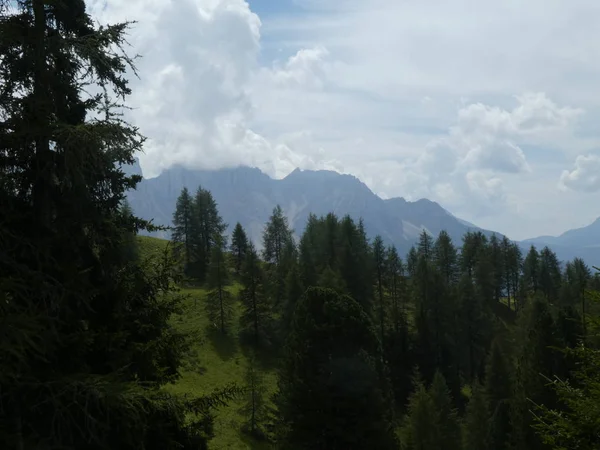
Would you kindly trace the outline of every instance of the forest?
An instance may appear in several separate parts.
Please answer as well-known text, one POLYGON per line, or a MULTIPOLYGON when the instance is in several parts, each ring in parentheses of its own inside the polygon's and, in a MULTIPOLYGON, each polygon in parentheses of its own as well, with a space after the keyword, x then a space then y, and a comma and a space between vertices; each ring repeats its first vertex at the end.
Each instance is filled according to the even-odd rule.
POLYGON ((84 1, 0 0, 0 449, 160 450, 221 448, 474 450, 479 449, 600 449, 600 353, 598 335, 600 277, 580 259, 562 263, 549 248, 532 248, 525 254, 507 238, 474 232, 454 243, 444 231, 435 237, 423 230, 417 246, 402 256, 380 236, 368 236, 361 218, 312 215, 301 232, 291 230, 281 207, 274 208, 261 242, 251 242, 239 223, 229 237, 211 192, 198 186, 195 192, 183 189, 174 208, 171 242, 143 237, 143 233, 166 229, 136 217, 125 199, 142 177, 124 172, 146 143, 141 131, 125 121, 126 99, 131 93, 127 77, 135 73, 135 58, 126 54, 128 23, 99 26, 86 11, 84 1))

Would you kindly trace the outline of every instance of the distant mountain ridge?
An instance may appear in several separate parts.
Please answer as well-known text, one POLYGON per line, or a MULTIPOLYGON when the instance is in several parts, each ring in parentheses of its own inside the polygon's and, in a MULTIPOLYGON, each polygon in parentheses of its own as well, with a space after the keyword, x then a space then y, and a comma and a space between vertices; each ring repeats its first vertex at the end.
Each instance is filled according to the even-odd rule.
POLYGON ((562 255, 562 259, 572 259, 578 256, 591 265, 600 266, 600 217, 589 225, 579 228, 569 230, 558 236, 542 236, 521 241, 523 245, 548 246, 553 249, 556 253, 562 255))
MULTIPOLYGON (((401 254, 405 254, 417 240, 422 229, 435 236, 442 230, 446 230, 457 246, 461 244, 463 235, 469 231, 481 231, 489 237, 495 232, 481 228, 455 216, 437 203, 426 199, 408 201, 400 197, 383 200, 356 177, 331 171, 316 171, 296 169, 283 179, 273 179, 258 169, 245 166, 212 171, 188 169, 177 165, 162 172, 158 177, 142 180, 137 189, 128 194, 129 202, 137 215, 161 225, 171 225, 176 200, 184 186, 193 192, 200 186, 211 191, 218 205, 220 213, 229 226, 228 234, 238 220, 242 224, 257 247, 261 248, 263 228, 276 204, 281 206, 297 236, 302 233, 310 213, 320 216, 332 212, 341 217, 347 214, 356 220, 363 218, 366 230, 370 237, 380 234, 387 244, 394 244, 401 254)), ((547 236, 524 240, 519 243, 525 253, 532 244, 538 247, 549 246, 561 260, 570 260, 581 256, 589 265, 600 265, 600 218, 587 227, 568 231, 557 237, 547 236)), ((127 168, 128 173, 142 174, 138 163, 127 168)), ((169 234, 161 234, 165 239, 169 234)))
MULTIPOLYGON (((229 232, 238 221, 246 228, 252 240, 260 247, 263 228, 276 204, 280 204, 297 236, 301 234, 310 213, 320 216, 332 212, 341 217, 347 214, 356 220, 363 218, 366 230, 371 237, 380 234, 386 243, 396 245, 400 252, 406 253, 416 241, 421 231, 425 230, 435 236, 442 230, 446 230, 458 245, 466 231, 479 230, 490 236, 491 231, 481 229, 457 218, 435 202, 425 199, 412 202, 401 198, 381 199, 356 177, 331 171, 295 170, 283 179, 272 179, 258 169, 242 166, 235 168, 212 171, 187 169, 179 166, 170 168, 157 177, 143 180, 135 191, 129 192, 128 199, 136 214, 143 218, 154 219, 155 224, 170 225, 176 200, 184 186, 193 192, 200 186, 211 191, 218 205, 220 213, 229 225, 229 232)), ((138 168, 130 168, 131 173, 137 173, 138 168)))

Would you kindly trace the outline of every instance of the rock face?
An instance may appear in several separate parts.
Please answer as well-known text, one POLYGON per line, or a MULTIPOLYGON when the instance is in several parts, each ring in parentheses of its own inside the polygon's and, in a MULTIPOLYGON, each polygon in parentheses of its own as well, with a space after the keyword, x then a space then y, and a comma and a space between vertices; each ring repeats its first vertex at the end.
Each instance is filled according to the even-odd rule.
MULTIPOLYGON (((170 225, 176 200, 185 185, 192 193, 200 186, 211 191, 218 204, 220 213, 229 225, 229 232, 238 220, 244 227, 255 244, 260 248, 263 228, 275 206, 280 204, 297 236, 301 234, 310 213, 322 216, 332 211, 340 217, 348 214, 356 220, 363 218, 369 236, 381 235, 386 243, 394 244, 403 255, 415 242, 423 229, 435 235, 444 229, 450 234, 456 244, 460 244, 462 237, 467 231, 480 229, 457 218, 436 203, 425 199, 412 202, 399 198, 384 200, 376 195, 356 177, 329 171, 302 171, 297 169, 281 180, 274 180, 256 168, 240 167, 215 171, 193 170, 175 166, 155 178, 142 180, 136 191, 129 192, 129 201, 136 214, 147 219, 154 219, 155 224, 170 225)), ((492 232, 481 230, 488 234, 492 232)))
MULTIPOLYGON (((241 167, 213 171, 197 170, 175 167, 165 171, 159 177, 142 180, 137 190, 129 193, 129 202, 138 216, 147 219, 154 219, 155 224, 170 225, 177 197, 185 185, 192 193, 200 186, 211 191, 218 204, 220 213, 229 225, 229 233, 237 221, 242 224, 257 247, 261 249, 263 228, 276 204, 281 206, 297 236, 301 235, 310 212, 318 216, 333 212, 340 217, 348 214, 356 220, 363 218, 367 233, 371 238, 379 234, 387 244, 394 244, 403 256, 416 241, 421 231, 425 230, 435 236, 442 230, 446 230, 457 246, 461 245, 463 235, 468 231, 480 231, 489 236, 493 231, 484 230, 453 215, 435 202, 425 199, 411 202, 401 198, 381 199, 356 177, 331 171, 304 171, 297 169, 281 180, 272 179, 257 168, 241 167)), ((580 257, 589 265, 600 266, 600 218, 589 226, 568 231, 557 237, 545 236, 518 242, 525 253, 532 244, 540 249, 547 245, 564 261, 580 257)), ((126 169, 128 173, 142 174, 138 163, 126 169)), ((168 233, 161 233, 160 237, 169 238, 168 233)))

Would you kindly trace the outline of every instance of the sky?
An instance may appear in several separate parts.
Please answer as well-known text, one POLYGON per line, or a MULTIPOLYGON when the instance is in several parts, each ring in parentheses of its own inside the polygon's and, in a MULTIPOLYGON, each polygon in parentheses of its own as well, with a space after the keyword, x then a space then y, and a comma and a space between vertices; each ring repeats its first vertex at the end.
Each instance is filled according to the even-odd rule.
POLYGON ((209 170, 245 164, 256 167, 279 179, 295 169, 327 169, 355 175, 383 198, 401 196, 411 201, 424 197, 436 201, 459 217, 517 239, 556 234, 589 224, 600 215, 600 27, 600 2, 593 0, 436 0, 87 0, 89 11, 100 24, 136 20, 129 32, 130 52, 143 56, 136 63, 140 79, 132 77, 129 118, 149 138, 140 160, 145 176, 152 177, 176 163, 209 170))

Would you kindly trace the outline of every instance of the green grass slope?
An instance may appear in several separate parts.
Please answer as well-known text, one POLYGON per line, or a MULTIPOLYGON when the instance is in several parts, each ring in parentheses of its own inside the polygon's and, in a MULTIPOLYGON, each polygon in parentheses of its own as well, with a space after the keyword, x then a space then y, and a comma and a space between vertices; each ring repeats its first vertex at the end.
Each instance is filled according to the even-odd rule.
MULTIPOLYGON (((239 317, 241 309, 237 302, 227 335, 223 335, 208 322, 205 312, 206 292, 200 288, 183 288, 180 293, 184 295, 182 314, 173 318, 174 327, 192 335, 193 341, 192 350, 185 361, 181 371, 181 378, 174 384, 166 387, 170 392, 182 394, 188 393, 194 395, 209 394, 231 383, 243 387, 247 362, 247 350, 239 343, 239 317)), ((272 448, 268 442, 254 440, 241 430, 246 418, 239 412, 245 400, 240 398, 215 412, 215 438, 208 444, 211 450, 231 449, 242 450, 249 449, 264 450, 272 448)), ((160 256, 169 241, 155 238, 138 236, 141 259, 156 255, 160 256)), ((267 389, 267 399, 275 391, 276 377, 273 366, 265 362, 269 355, 262 355, 263 364, 261 368, 263 372, 267 389)), ((237 297, 240 286, 234 283, 229 289, 237 297)))

